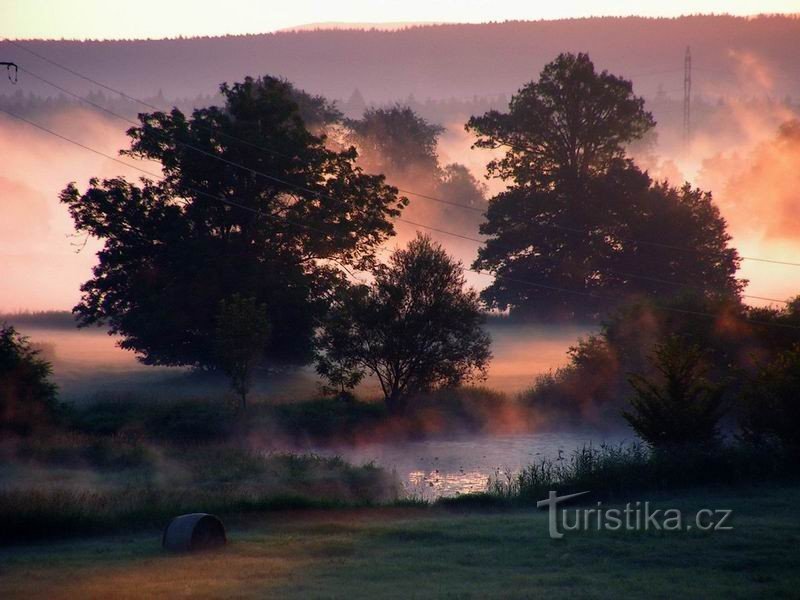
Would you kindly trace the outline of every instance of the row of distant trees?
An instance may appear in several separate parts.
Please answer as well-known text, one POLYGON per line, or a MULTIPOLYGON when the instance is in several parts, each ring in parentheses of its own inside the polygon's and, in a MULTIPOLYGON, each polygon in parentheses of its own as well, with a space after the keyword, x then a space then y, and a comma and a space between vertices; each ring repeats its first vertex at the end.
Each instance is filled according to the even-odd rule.
MULTIPOLYGON (((483 307, 475 293, 465 289, 461 265, 430 239, 420 236, 381 265, 376 252, 394 235, 394 222, 410 204, 386 178, 413 177, 425 191, 467 206, 481 206, 484 191, 464 167, 440 164, 435 147, 440 130, 404 107, 368 110, 360 120, 348 120, 326 99, 306 94, 280 79, 265 77, 221 86, 224 106, 142 114, 128 133, 132 145, 122 153, 161 163, 163 180, 92 179, 84 191, 70 183, 61 194, 78 230, 105 242, 76 311, 82 325, 105 323, 145 363, 225 370, 245 404, 250 377, 256 365, 299 365, 316 359, 320 373, 341 390, 352 388, 367 373, 377 376, 389 405, 400 410, 415 393, 481 376, 490 357, 488 337, 481 330, 483 307)), ((655 182, 626 156, 626 145, 644 136, 656 124, 627 80, 596 70, 587 55, 564 54, 545 67, 539 80, 524 86, 512 99, 507 112, 492 111, 472 118, 466 127, 477 135, 477 146, 502 150, 502 156, 488 165, 488 175, 503 179, 508 189, 490 200, 480 232, 487 237, 474 266, 497 277, 481 295, 484 306, 538 319, 596 319, 633 297, 662 298, 688 286, 699 296, 738 299, 743 283, 734 277, 740 260, 709 193, 655 182)))

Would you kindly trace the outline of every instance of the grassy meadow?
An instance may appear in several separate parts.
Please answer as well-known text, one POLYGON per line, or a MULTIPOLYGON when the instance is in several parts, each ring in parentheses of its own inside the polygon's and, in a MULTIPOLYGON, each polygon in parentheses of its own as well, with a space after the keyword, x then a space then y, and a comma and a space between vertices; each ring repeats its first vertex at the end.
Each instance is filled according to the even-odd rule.
POLYGON ((242 598, 409 598, 486 598, 608 598, 632 596, 654 598, 795 598, 800 580, 800 558, 794 551, 800 541, 800 525, 795 508, 800 502, 800 486, 770 486, 704 489, 678 494, 649 494, 629 499, 650 500, 656 507, 677 508, 690 512, 703 508, 732 508, 734 530, 711 532, 585 532, 568 534, 563 540, 548 539, 546 513, 532 508, 503 511, 455 511, 437 507, 395 507, 277 512, 229 521, 229 543, 222 551, 187 555, 164 554, 159 546, 159 531, 0 549, 0 597, 53 598, 225 597, 242 598))

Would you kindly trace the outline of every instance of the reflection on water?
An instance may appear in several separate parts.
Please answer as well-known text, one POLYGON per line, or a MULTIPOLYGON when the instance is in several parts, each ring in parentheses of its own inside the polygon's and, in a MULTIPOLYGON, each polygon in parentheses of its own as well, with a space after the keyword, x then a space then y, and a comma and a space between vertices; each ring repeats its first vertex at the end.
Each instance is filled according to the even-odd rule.
POLYGON ((588 431, 566 431, 500 436, 476 436, 397 443, 379 443, 331 448, 314 448, 314 452, 327 456, 337 455, 354 464, 373 462, 377 465, 396 472, 410 494, 425 498, 452 496, 463 493, 484 491, 489 478, 496 475, 514 474, 529 464, 545 459, 558 460, 560 456, 566 459, 577 449, 589 444, 598 445, 602 443, 616 444, 631 441, 628 434, 588 431))

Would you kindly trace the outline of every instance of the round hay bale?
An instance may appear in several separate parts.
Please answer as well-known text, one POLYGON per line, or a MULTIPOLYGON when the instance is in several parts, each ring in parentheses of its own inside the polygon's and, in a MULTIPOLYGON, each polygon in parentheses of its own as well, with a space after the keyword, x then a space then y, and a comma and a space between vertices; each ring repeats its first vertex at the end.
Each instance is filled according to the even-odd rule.
POLYGON ((220 519, 213 515, 205 513, 193 513, 175 517, 165 529, 162 538, 162 547, 168 550, 185 552, 216 548, 225 544, 227 540, 224 526, 220 519))

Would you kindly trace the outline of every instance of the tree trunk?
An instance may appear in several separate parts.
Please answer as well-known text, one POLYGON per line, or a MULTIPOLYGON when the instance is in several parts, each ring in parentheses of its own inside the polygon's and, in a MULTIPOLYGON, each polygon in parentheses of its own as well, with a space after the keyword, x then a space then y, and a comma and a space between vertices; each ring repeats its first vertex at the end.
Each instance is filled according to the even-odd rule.
POLYGON ((396 414, 400 414, 404 412, 406 408, 406 398, 397 388, 393 388, 388 396, 387 395, 386 402, 387 408, 390 413, 396 414))

